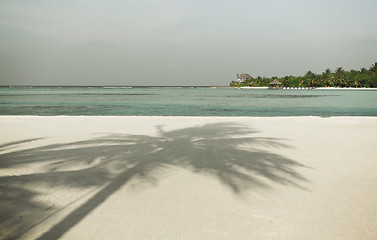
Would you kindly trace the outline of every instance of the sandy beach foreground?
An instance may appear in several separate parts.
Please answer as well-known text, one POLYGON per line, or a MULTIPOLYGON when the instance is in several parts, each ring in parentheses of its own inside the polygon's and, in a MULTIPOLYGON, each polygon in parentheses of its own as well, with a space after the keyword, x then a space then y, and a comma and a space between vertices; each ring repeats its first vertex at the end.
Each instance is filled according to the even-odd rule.
POLYGON ((0 120, 0 190, 0 239, 217 239, 377 239, 377 118, 347 117, 322 118, 314 117, 259 118, 247 117, 238 118, 226 117, 62 117, 2 116, 0 120))

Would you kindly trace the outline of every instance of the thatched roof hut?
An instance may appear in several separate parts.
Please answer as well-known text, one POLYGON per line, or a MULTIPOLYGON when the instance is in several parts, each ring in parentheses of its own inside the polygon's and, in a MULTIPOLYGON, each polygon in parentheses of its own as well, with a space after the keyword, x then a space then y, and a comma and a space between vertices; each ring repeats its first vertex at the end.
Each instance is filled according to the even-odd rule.
POLYGON ((269 83, 269 88, 272 89, 281 89, 281 86, 279 86, 283 84, 282 83, 275 79, 269 83))
POLYGON ((281 85, 282 83, 275 79, 268 84, 272 85, 281 85))
POLYGON ((237 74, 237 78, 238 82, 245 82, 243 81, 253 78, 248 74, 245 73, 241 74, 237 74))
POLYGON ((248 74, 244 73, 242 74, 237 74, 237 78, 240 79, 249 79, 252 77, 248 74))

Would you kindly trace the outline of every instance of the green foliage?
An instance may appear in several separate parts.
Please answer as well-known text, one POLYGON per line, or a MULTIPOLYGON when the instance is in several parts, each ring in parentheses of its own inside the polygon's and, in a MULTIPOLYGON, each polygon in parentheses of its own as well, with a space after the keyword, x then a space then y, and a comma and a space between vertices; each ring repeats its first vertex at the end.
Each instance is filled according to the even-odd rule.
POLYGON ((363 68, 359 70, 353 70, 347 71, 340 67, 339 67, 333 71, 327 69, 320 74, 316 74, 310 71, 309 71, 303 76, 294 76, 274 77, 268 78, 259 76, 255 78, 252 78, 246 81, 241 83, 234 81, 230 83, 230 87, 242 87, 246 86, 259 87, 265 87, 269 85, 269 83, 275 79, 282 83, 283 87, 352 87, 356 87, 377 88, 377 61, 369 69, 363 68))

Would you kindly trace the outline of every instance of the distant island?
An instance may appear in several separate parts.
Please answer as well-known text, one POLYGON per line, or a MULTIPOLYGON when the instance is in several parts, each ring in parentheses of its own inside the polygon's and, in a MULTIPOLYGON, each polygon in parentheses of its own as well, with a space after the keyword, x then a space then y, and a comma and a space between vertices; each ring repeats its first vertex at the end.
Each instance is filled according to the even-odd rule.
POLYGON ((231 87, 265 87, 269 86, 269 83, 275 80, 281 82, 283 87, 343 87, 366 88, 377 88, 377 61, 369 69, 363 68, 359 70, 353 70, 347 71, 340 67, 333 71, 331 69, 327 69, 320 74, 316 74, 310 71, 309 71, 303 76, 294 76, 274 77, 268 78, 259 76, 254 78, 248 74, 237 74, 237 80, 233 81, 228 85, 231 87))

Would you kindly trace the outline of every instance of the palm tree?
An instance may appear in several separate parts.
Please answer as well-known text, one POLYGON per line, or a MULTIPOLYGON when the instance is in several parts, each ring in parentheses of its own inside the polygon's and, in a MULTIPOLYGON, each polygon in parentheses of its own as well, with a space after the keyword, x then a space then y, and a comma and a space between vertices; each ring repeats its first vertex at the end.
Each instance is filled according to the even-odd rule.
POLYGON ((360 83, 358 79, 358 77, 354 77, 353 81, 354 79, 354 86, 356 87, 360 87, 360 83))
POLYGON ((260 86, 261 83, 263 79, 261 79, 263 78, 259 76, 257 77, 255 82, 257 86, 260 86))
POLYGON ((304 79, 299 79, 299 87, 302 87, 303 82, 304 84, 304 79))
POLYGON ((283 80, 283 86, 286 87, 287 87, 289 78, 289 76, 285 76, 283 80))
POLYGON ((306 76, 307 76, 310 88, 311 87, 313 87, 315 83, 315 74, 309 70, 305 75, 306 76))
POLYGON ((375 63, 371 66, 369 70, 372 74, 373 76, 377 71, 377 62, 375 63))
POLYGON ((331 69, 327 68, 322 74, 324 80, 324 84, 327 86, 329 85, 333 85, 332 77, 331 73, 331 69))
POLYGON ((314 73, 309 70, 305 75, 306 76, 312 76, 313 74, 314 73))
POLYGON ((338 86, 342 86, 345 82, 344 75, 344 71, 342 67, 338 67, 336 70, 335 75, 336 73, 335 77, 336 75, 336 85, 338 86))
POLYGON ((368 71, 366 68, 361 68, 360 71, 360 73, 364 74, 369 72, 368 71))

